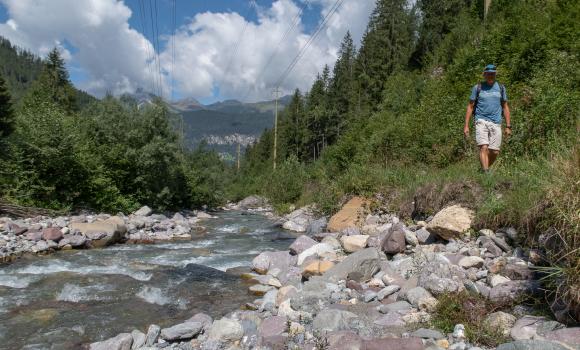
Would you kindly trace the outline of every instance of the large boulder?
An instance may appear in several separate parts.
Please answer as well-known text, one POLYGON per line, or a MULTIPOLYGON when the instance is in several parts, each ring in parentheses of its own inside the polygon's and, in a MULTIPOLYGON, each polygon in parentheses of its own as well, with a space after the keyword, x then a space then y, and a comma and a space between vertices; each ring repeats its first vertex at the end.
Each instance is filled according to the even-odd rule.
POLYGON ((564 325, 558 322, 549 320, 543 317, 537 316, 526 315, 516 321, 510 331, 510 335, 512 339, 517 340, 523 340, 536 338, 539 336, 543 336, 547 333, 564 327, 564 325))
POLYGON ((353 235, 351 236, 343 236, 341 239, 342 246, 345 251, 350 253, 358 251, 365 248, 367 246, 367 242, 370 236, 366 235, 353 235))
POLYGON ((222 318, 222 319, 214 321, 211 327, 208 332, 208 338, 211 340, 222 341, 220 342, 236 341, 242 338, 243 334, 243 327, 238 321, 226 318, 222 318))
POLYGON ((291 266, 295 265, 296 261, 296 256, 290 255, 289 251, 276 251, 274 252, 264 252, 255 257, 252 262, 252 268, 257 272, 261 274, 266 274, 270 268, 271 269, 277 268, 283 271, 287 271, 291 266))
POLYGON ((318 244, 318 242, 311 238, 305 235, 301 235, 290 245, 289 249, 292 254, 297 255, 301 253, 307 249, 317 244, 318 244))
POLYGON ((297 262, 298 265, 302 265, 306 259, 312 256, 316 256, 319 257, 323 256, 327 254, 331 254, 335 252, 335 248, 327 243, 319 243, 307 249, 298 255, 297 262))
POLYGON ((325 261, 315 260, 305 266, 302 270, 302 276, 306 278, 310 277, 324 274, 327 271, 334 266, 334 263, 329 261, 325 261))
POLYGON ((580 349, 580 327, 571 327, 569 328, 564 328, 551 331, 544 334, 544 339, 556 342, 563 344, 569 345, 571 348, 580 349))
POLYGON ((88 346, 90 350, 130 350, 133 342, 133 336, 129 333, 121 333, 115 337, 99 342, 92 343, 88 346))
POLYGON ((360 275, 361 279, 368 280, 380 269, 380 256, 378 251, 374 248, 367 248, 352 254, 323 274, 324 278, 335 281, 341 280, 345 280, 349 274, 355 273, 360 275))
POLYGON ((253 209, 267 206, 268 204, 267 200, 263 197, 253 195, 245 198, 238 203, 238 207, 241 209, 253 209))
POLYGON ((506 302, 515 301, 526 294, 530 294, 536 292, 539 286, 537 281, 523 281, 510 281, 502 283, 497 285, 491 289, 489 297, 492 301, 497 302, 506 302))
POLYGON ((354 197, 346 203, 339 212, 332 216, 327 226, 328 231, 333 232, 340 232, 347 228, 354 227, 358 227, 364 219, 364 207, 368 201, 360 197, 354 197))
POLYGON ((49 227, 51 228, 47 228, 42 231, 42 239, 47 240, 51 240, 57 242, 63 237, 63 234, 60 228, 56 227, 49 227))
POLYGON ((133 213, 133 215, 138 216, 150 216, 153 212, 153 211, 150 207, 146 206, 144 206, 142 207, 133 213))
POLYGON ((495 350, 570 350, 570 347, 566 346, 553 342, 542 340, 519 340, 512 342, 499 345, 495 350))
POLYGON ((471 226, 474 215, 473 211, 465 208, 459 205, 454 205, 445 208, 438 212, 431 221, 427 224, 427 230, 436 234, 440 237, 447 240, 460 237, 464 232, 468 230, 471 226))
POLYGON ((94 247, 101 247, 113 244, 119 241, 127 230, 121 217, 112 217, 103 221, 98 221, 90 223, 79 223, 75 222, 70 225, 70 229, 73 231, 78 231, 84 234, 88 238, 92 240, 90 244, 94 247))
POLYGON ((313 322, 313 328, 319 331, 332 331, 347 330, 350 328, 349 324, 351 320, 358 317, 357 315, 351 312, 343 310, 333 309, 325 309, 318 313, 313 322))
POLYGON ((161 330, 161 338, 165 340, 172 341, 192 338, 201 332, 203 325, 199 322, 188 321, 161 330))
POLYGON ((405 226, 401 223, 397 223, 388 230, 386 234, 382 239, 380 244, 383 251, 388 254, 395 254, 399 253, 404 252, 406 246, 405 235, 405 226))
POLYGON ((303 207, 292 212, 285 217, 286 222, 282 225, 284 229, 296 232, 306 232, 308 228, 310 223, 314 219, 310 207, 303 207))

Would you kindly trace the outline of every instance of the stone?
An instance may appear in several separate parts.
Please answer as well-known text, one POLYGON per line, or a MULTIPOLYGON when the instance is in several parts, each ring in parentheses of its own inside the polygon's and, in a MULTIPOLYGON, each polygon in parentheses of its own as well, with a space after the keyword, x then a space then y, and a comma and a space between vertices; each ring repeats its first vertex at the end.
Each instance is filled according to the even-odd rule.
POLYGON ((153 211, 150 207, 146 206, 144 206, 142 207, 133 213, 133 215, 138 216, 150 216, 153 212, 153 211))
POLYGON ((92 343, 88 346, 90 350, 130 350, 133 342, 133 336, 129 333, 121 333, 115 337, 108 339, 104 341, 92 343))
POLYGON ((510 333, 511 328, 512 328, 516 321, 516 317, 510 314, 500 311, 489 314, 484 320, 483 324, 486 329, 492 332, 494 331, 498 331, 504 336, 508 336, 510 333))
POLYGON ((419 243, 422 244, 430 244, 434 243, 437 239, 437 235, 433 234, 423 227, 421 227, 421 228, 415 231, 415 234, 419 243))
POLYGON ((320 331, 331 331, 348 330, 350 327, 349 322, 353 319, 357 318, 357 315, 351 312, 343 310, 333 309, 324 309, 316 315, 313 321, 313 328, 320 331))
POLYGON ((483 267, 485 260, 477 256, 467 256, 462 258, 458 261, 458 265, 466 269, 473 268, 479 268, 483 267))
POLYGON ((515 301, 519 298, 526 294, 534 293, 538 289, 538 285, 537 281, 507 281, 509 282, 502 283, 496 286, 491 289, 489 297, 491 301, 498 302, 504 302, 515 301))
POLYGON ((390 311, 390 312, 385 313, 385 315, 376 319, 373 323, 380 326, 387 328, 398 330, 403 330, 406 324, 401 313, 397 312, 390 311))
POLYGON ((273 288, 274 287, 260 284, 256 284, 249 287, 249 289, 250 293, 254 295, 259 296, 265 295, 268 291, 272 290, 273 288))
POLYGON ((350 273, 359 273, 363 279, 368 280, 380 269, 380 256, 378 251, 374 248, 366 248, 350 255, 327 271, 323 275, 323 277, 334 281, 345 280, 350 273))
POLYGON ((509 278, 499 275, 488 275, 489 285, 492 287, 494 287, 503 283, 509 282, 510 280, 509 278))
POLYGON ((389 296, 400 290, 400 286, 396 285, 390 285, 380 290, 377 294, 377 299, 380 301, 389 296))
POLYGON ((405 228, 402 223, 398 223, 392 227, 386 234, 384 238, 382 239, 380 244, 383 251, 388 254, 395 254, 404 252, 406 247, 405 238, 405 228))
POLYGON ((343 247, 345 251, 350 253, 358 251, 365 248, 367 244, 369 237, 368 235, 355 235, 351 236, 344 236, 341 238, 341 242, 343 247))
POLYGON ((201 332, 203 325, 198 322, 185 322, 166 328, 162 328, 160 335, 162 339, 170 341, 188 339, 192 338, 201 332))
POLYGON ((327 224, 327 218, 323 217, 318 219, 311 221, 307 228, 306 233, 311 236, 321 233, 326 228, 327 224))
POLYGON ((279 336, 288 331, 288 321, 286 317, 278 316, 270 316, 272 317, 265 318, 259 327, 259 332, 261 336, 267 338, 272 337, 279 336))
POLYGON ((212 317, 204 313, 197 313, 192 317, 185 322, 197 322, 201 324, 203 330, 206 330, 212 325, 213 321, 212 317))
POLYGON ((425 289, 421 287, 416 287, 407 291, 406 296, 407 301, 412 305, 417 308, 421 310, 433 311, 437 305, 437 300, 425 289))
POLYGON ((495 236, 490 236, 491 240, 500 248, 505 252, 509 252, 511 251, 511 247, 501 238, 499 238, 495 236))
POLYGON ((26 239, 31 241, 36 242, 40 241, 42 238, 42 232, 40 231, 36 231, 30 232, 30 231, 25 234, 26 239))
POLYGON ((288 251, 277 251, 275 252, 264 252, 255 257, 252 262, 252 268, 257 272, 261 274, 266 274, 270 268, 277 268, 283 271, 287 271, 289 267, 295 265, 296 260, 296 256, 292 256, 288 251))
POLYGON ((546 332, 543 336, 544 339, 548 340, 562 344, 562 343, 568 345, 573 348, 580 349, 580 327, 572 327, 568 328, 564 328, 546 332))
POLYGON ((360 197, 353 197, 342 207, 340 211, 331 217, 328 223, 327 228, 330 232, 340 232, 347 228, 352 227, 359 227, 363 219, 365 205, 367 205, 368 201, 360 197))
POLYGON ((263 207, 265 207, 268 205, 268 201, 263 197, 255 195, 254 195, 246 197, 237 204, 240 209, 255 209, 263 207))
POLYGON ((383 350, 387 349, 406 350, 424 350, 424 346, 422 340, 419 338, 412 337, 414 338, 377 338, 364 341, 364 350, 383 350))
POLYGON ((45 228, 42 232, 42 239, 47 240, 51 240, 57 242, 62 239, 63 235, 59 227, 52 227, 48 228, 45 228))
POLYGON ((376 292, 372 290, 368 289, 364 291, 363 296, 364 302, 368 303, 376 299, 377 297, 377 292, 376 292))
POLYGON ((462 324, 456 324, 453 331, 452 336, 455 340, 460 340, 458 341, 465 339, 465 326, 462 324))
POLYGON ((470 229, 474 214, 472 210, 463 207, 459 205, 454 205, 445 208, 438 212, 428 224, 427 226, 427 230, 436 234, 443 239, 448 240, 461 237, 464 232, 470 229))
POLYGON ((300 265, 308 258, 312 256, 316 257, 320 257, 330 253, 334 253, 335 249, 330 245, 326 243, 319 243, 305 250, 297 256, 297 264, 300 265))
POLYGON ((507 277, 512 280, 524 280, 535 279, 535 273, 531 269, 526 266, 518 264, 506 264, 501 270, 501 274, 507 277))
POLYGON ((290 245, 289 249, 291 254, 296 255, 300 254, 301 253, 307 249, 317 244, 318 244, 318 242, 311 238, 305 235, 301 235, 290 245))
POLYGON ((531 316, 527 315, 517 320, 513 326, 510 331, 510 336, 515 340, 523 340, 530 339, 534 338, 537 334, 538 328, 547 320, 543 317, 531 316))
POLYGON ((488 229, 482 229, 478 231, 478 233, 480 236, 484 236, 489 237, 495 235, 495 234, 492 230, 488 229))
POLYGON ((436 330, 423 328, 420 328, 415 331, 411 333, 411 336, 419 338, 430 339, 436 339, 434 340, 443 339, 444 335, 440 332, 436 330))
POLYGON ((310 263, 304 267, 302 271, 302 277, 303 275, 306 279, 307 278, 324 274, 327 271, 334 266, 334 263, 329 261, 323 261, 317 260, 310 263))
POLYGON ((512 342, 499 345, 495 350, 570 350, 570 348, 557 343, 552 342, 543 340, 519 340, 512 342))
POLYGON ((227 318, 223 318, 214 322, 208 332, 208 337, 210 340, 227 341, 236 341, 241 339, 243 335, 243 329, 241 324, 237 321, 227 318))
POLYGON ((387 304, 382 304, 377 307, 377 308, 380 313, 397 312, 401 311, 405 312, 410 310, 413 306, 406 301, 402 300, 387 304))
POLYGON ((327 236, 322 239, 321 243, 324 243, 329 245, 335 250, 343 249, 342 248, 342 246, 339 240, 334 237, 330 236, 327 236))
POLYGON ((131 333, 133 340, 131 348, 133 350, 138 349, 144 346, 146 341, 146 335, 142 332, 138 330, 133 330, 131 333))
POLYGON ((156 343, 158 338, 160 334, 161 328, 157 325, 153 324, 148 327, 148 330, 146 336, 146 340, 145 345, 148 346, 152 346, 156 343))
POLYGON ((419 245, 419 241, 415 233, 416 232, 414 232, 410 230, 405 230, 404 232, 405 236, 405 240, 407 243, 408 244, 412 246, 416 246, 419 245))
POLYGON ((126 226, 118 224, 117 219, 109 219, 111 221, 98 221, 91 223, 72 223, 70 227, 72 231, 79 231, 92 241, 89 243, 94 247, 102 247, 116 243, 121 239, 121 235, 126 231, 126 226))
POLYGON ((81 235, 75 235, 67 234, 62 237, 64 238, 59 241, 59 247, 62 247, 68 244, 69 245, 74 248, 84 247, 85 246, 87 242, 87 238, 81 235))
POLYGON ((276 306, 278 306, 283 302, 289 299, 298 294, 298 292, 297 288, 291 285, 287 285, 289 286, 284 286, 279 289, 276 298, 276 306))

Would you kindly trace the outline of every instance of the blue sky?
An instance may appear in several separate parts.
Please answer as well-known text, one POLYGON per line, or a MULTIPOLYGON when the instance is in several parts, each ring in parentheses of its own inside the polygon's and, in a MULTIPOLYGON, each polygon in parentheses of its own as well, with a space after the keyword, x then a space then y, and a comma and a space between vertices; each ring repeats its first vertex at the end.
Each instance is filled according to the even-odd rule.
POLYGON ((142 88, 160 95, 167 99, 194 97, 205 103, 230 98, 252 101, 270 98, 272 89, 279 83, 285 93, 297 88, 306 90, 325 64, 333 65, 342 36, 349 30, 357 42, 364 31, 375 0, 257 0, 253 2, 242 0, 176 0, 176 32, 172 26, 173 0, 0 0, 0 35, 6 37, 16 44, 42 56, 53 47, 59 47, 67 62, 71 79, 76 86, 98 96, 108 92, 120 94, 142 88), (320 34, 313 39, 305 54, 288 77, 280 83, 282 72, 309 40, 321 21, 329 13, 329 19, 320 34), (157 21, 159 37, 152 35, 152 15, 157 21), (141 5, 144 6, 145 23, 141 21, 141 5), (175 57, 171 49, 172 37, 175 43, 175 57), (299 16, 299 21, 292 27, 295 16, 299 16))

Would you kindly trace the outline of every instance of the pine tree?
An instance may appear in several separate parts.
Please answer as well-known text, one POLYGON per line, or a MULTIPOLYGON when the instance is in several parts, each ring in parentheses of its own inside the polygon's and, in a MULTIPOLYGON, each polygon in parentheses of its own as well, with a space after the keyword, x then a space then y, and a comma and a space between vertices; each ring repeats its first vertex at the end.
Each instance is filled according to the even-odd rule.
POLYGON ((361 48, 357 60, 357 78, 360 84, 359 89, 360 96, 357 97, 359 106, 359 114, 366 114, 367 110, 376 110, 382 99, 382 92, 386 78, 396 70, 406 67, 414 44, 413 35, 413 14, 407 7, 407 0, 378 0, 376 7, 371 15, 368 26, 363 38, 361 48))
POLYGON ((296 89, 289 104, 286 106, 281 119, 280 127, 281 151, 280 153, 283 159, 293 155, 302 160, 305 155, 303 144, 304 122, 305 113, 303 97, 299 89, 296 89))
POLYGON ((353 99, 354 79, 354 63, 356 52, 350 32, 347 32, 340 46, 338 57, 333 70, 333 75, 328 88, 329 104, 329 112, 330 118, 334 126, 331 137, 334 139, 338 137, 346 126, 346 122, 349 117, 349 113, 353 99))
POLYGON ((0 139, 4 138, 10 134, 14 131, 14 115, 11 101, 11 97, 6 87, 5 81, 0 74, 0 139))
POLYGON ((49 54, 46 59, 42 73, 38 79, 31 88, 31 91, 28 97, 47 99, 66 111, 71 112, 77 109, 76 97, 77 93, 69 79, 68 73, 66 69, 64 61, 59 52, 55 47, 49 54))

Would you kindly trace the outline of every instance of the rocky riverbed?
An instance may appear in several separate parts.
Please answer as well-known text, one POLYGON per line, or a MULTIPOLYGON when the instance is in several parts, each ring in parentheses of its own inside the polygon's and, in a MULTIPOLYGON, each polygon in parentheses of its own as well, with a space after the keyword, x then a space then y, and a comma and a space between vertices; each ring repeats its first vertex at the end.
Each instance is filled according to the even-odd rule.
MULTIPOLYGON (((277 222, 285 228, 300 234, 287 249, 261 252, 253 258, 250 271, 234 269, 248 285, 235 291, 239 294, 255 296, 227 314, 217 315, 189 310, 188 317, 180 316, 178 322, 160 325, 161 319, 146 326, 126 327, 115 337, 85 345, 91 349, 318 349, 476 350, 496 348, 501 350, 580 349, 580 327, 565 326, 562 322, 568 321, 565 308, 557 314, 557 321, 522 302, 528 295, 541 297, 536 267, 541 253, 517 248, 518 232, 510 227, 495 232, 490 230, 472 231, 471 224, 473 213, 461 206, 450 206, 425 221, 403 222, 393 215, 368 212, 365 199, 353 198, 332 219, 317 218, 309 207, 299 209, 277 222), (453 323, 448 330, 438 328, 442 303, 450 303, 449 295, 460 295, 464 300, 454 301, 471 310, 481 312, 481 305, 492 305, 480 315, 471 315, 466 319, 480 318, 476 324, 453 323), (480 334, 492 334, 499 342, 493 346, 478 342, 480 334)), ((254 197, 231 207, 238 209, 261 206, 264 200, 254 197)))

